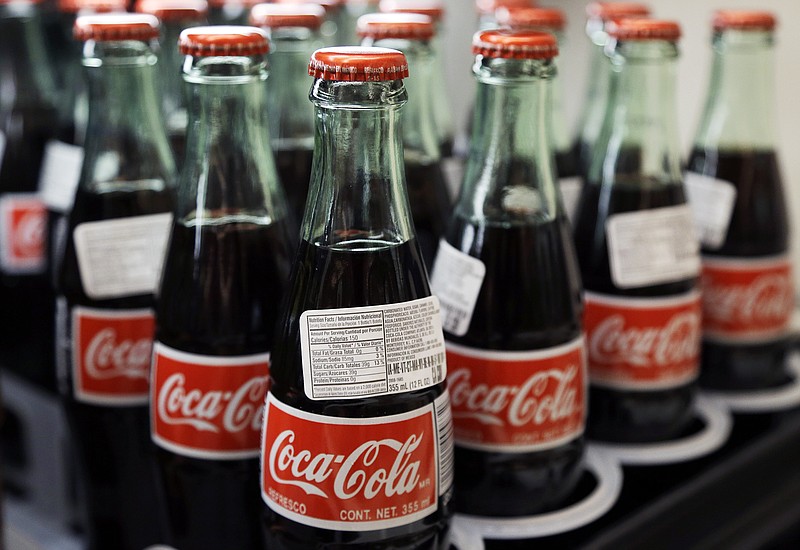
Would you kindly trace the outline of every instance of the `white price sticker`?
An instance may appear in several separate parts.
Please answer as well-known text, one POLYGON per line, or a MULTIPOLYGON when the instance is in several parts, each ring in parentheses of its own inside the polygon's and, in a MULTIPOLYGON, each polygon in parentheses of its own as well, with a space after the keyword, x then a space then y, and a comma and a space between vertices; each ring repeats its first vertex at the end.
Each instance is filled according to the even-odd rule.
POLYGON ((160 276, 169 235, 172 217, 170 213, 157 214, 83 223, 75 228, 74 240, 81 280, 86 294, 93 299, 107 299, 134 295, 155 293, 160 276))
POLYGON ((583 186, 581 177, 576 176, 576 177, 559 178, 559 186, 563 201, 565 212, 570 222, 574 224, 574 218, 577 208, 578 203, 583 186))
POLYGON ((71 209, 80 177, 84 155, 83 147, 68 144, 58 141, 51 141, 46 145, 39 182, 39 187, 42 199, 45 204, 49 209, 60 212, 67 212, 71 209))
POLYGON ((444 329, 456 336, 463 336, 468 330, 485 275, 486 268, 482 261, 460 251, 442 239, 432 271, 431 282, 432 291, 439 299, 442 311, 442 324, 444 329))
POLYGON ((445 347, 437 297, 428 297, 412 301, 393 304, 362 307, 305 311, 300 318, 301 349, 305 394, 312 400, 337 399, 351 399, 373 396, 403 393, 432 386, 441 382, 446 375, 445 347))
POLYGON ((711 249, 716 249, 722 246, 726 238, 736 200, 737 192, 735 186, 730 182, 691 172, 686 172, 685 177, 685 182, 688 199, 692 211, 696 233, 700 242, 705 246, 711 249))
POLYGON ((606 223, 609 259, 613 283, 620 288, 634 288, 678 281, 696 277, 700 270, 699 245, 693 229, 691 209, 686 205, 675 206, 610 215, 606 223))

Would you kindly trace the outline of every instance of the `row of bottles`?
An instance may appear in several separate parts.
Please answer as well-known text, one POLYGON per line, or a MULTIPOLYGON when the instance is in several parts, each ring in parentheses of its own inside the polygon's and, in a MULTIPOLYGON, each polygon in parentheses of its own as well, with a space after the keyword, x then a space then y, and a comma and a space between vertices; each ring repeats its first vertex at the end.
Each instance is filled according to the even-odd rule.
MULTIPOLYGON (((248 17, 270 32, 251 27, 197 27, 182 31, 177 51, 155 55, 160 21, 151 15, 81 15, 73 27, 82 47, 89 109, 82 138, 65 139, 65 145, 82 144, 79 182, 70 213, 52 208, 51 268, 44 253, 44 209, 34 192, 38 175, 18 177, 38 168, 60 112, 33 3, 13 2, 2 59, 19 65, 2 70, 17 91, 8 110, 4 93, 3 220, 40 245, 31 253, 4 230, 2 303, 20 309, 3 340, 3 361, 22 370, 53 361, 12 354, 50 352, 46 340, 56 334, 58 381, 86 489, 91 547, 139 548, 162 540, 165 525, 175 547, 304 548, 312 544, 444 548, 453 511, 482 516, 526 516, 558 508, 568 498, 582 470, 585 434, 608 441, 655 442, 686 433, 698 376, 712 387, 767 387, 781 382, 792 296, 786 221, 772 139, 769 85, 757 95, 741 91, 755 72, 769 83, 769 53, 775 21, 772 15, 721 11, 714 20, 716 54, 710 98, 686 179, 682 173, 675 123, 675 64, 680 27, 672 21, 602 17, 606 72, 599 132, 570 152, 563 134, 553 131, 557 38, 534 29, 559 27, 558 17, 526 10, 491 13, 515 30, 485 30, 472 39, 478 92, 465 177, 451 211, 440 160, 449 150, 447 134, 437 122, 435 20, 425 15, 366 15, 354 27, 366 47, 320 49, 330 32, 319 6, 257 5, 248 17), (559 176, 571 176, 564 158, 590 149, 571 225, 559 176), (186 98, 169 106, 166 62, 181 66, 186 98), (728 212, 691 213, 686 192, 705 209, 728 203, 728 212), (303 63, 313 78, 310 97, 300 76, 303 63), (184 150, 177 172, 171 149, 184 150), (32 211, 38 227, 21 222, 32 211), (699 244, 692 227, 703 220, 699 244)), ((194 6, 178 25, 194 20, 203 10, 194 6)), ((164 37, 171 17, 160 8, 164 37)))

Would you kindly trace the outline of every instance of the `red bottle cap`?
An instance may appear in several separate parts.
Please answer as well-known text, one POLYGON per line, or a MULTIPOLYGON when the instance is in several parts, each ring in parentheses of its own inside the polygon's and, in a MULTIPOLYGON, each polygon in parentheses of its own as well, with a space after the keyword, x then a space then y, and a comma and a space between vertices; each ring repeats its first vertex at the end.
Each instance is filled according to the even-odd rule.
POLYGON ((388 81, 406 78, 409 74, 407 61, 403 53, 393 49, 369 47, 333 47, 317 50, 312 54, 309 65, 308 73, 315 78, 333 81, 388 81))
POLYGON ((379 7, 380 11, 386 13, 415 13, 425 15, 438 22, 443 18, 445 10, 442 0, 381 0, 379 7))
POLYGON ((77 40, 84 41, 92 40, 99 41, 146 40, 157 38, 159 34, 159 20, 154 16, 147 14, 113 13, 107 14, 79 16, 76 20, 73 29, 74 36, 77 40))
POLYGON ((502 7, 510 8, 513 7, 532 7, 536 4, 535 0, 476 0, 475 3, 477 11, 483 15, 490 15, 494 14, 496 10, 502 7))
POLYGON ((501 8, 496 13, 496 17, 498 24, 515 28, 540 28, 556 30, 562 30, 567 22, 563 11, 553 8, 501 8))
POLYGON ((311 3, 299 4, 268 4, 262 3, 253 7, 250 14, 250 23, 255 26, 272 28, 289 27, 298 27, 312 29, 317 29, 322 25, 325 15, 325 10, 321 5, 311 3))
POLYGON ((417 40, 428 40, 435 35, 435 26, 433 20, 426 15, 409 13, 379 13, 361 16, 357 22, 357 33, 360 37, 378 40, 391 38, 417 40))
POLYGON ((634 40, 638 41, 655 40, 677 41, 681 35, 681 26, 675 21, 640 18, 638 19, 624 19, 612 23, 608 31, 610 35, 618 40, 625 41, 630 41, 634 40))
POLYGON ((586 10, 588 18, 599 19, 605 21, 615 21, 623 18, 636 17, 644 17, 649 16, 651 12, 650 8, 646 4, 627 2, 593 2, 587 6, 586 10))
POLYGON ((76 13, 83 11, 97 13, 120 12, 126 11, 126 0, 59 0, 58 5, 58 11, 65 13, 76 13))
POLYGON ((273 4, 287 4, 291 5, 304 4, 315 4, 324 8, 326 12, 327 12, 341 8, 345 4, 344 0, 273 0, 273 4))
POLYGON ((136 4, 136 11, 140 13, 146 13, 154 15, 163 21, 199 21, 204 19, 208 11, 208 2, 205 0, 139 0, 136 4))
POLYGON ((736 29, 739 30, 761 30, 770 31, 774 29, 777 23, 777 19, 773 13, 764 11, 723 10, 715 11, 713 22, 713 26, 714 30, 736 29))
POLYGON ((265 54, 269 52, 269 43, 267 34, 261 29, 247 26, 220 26, 205 26, 186 29, 181 32, 178 44, 179 51, 183 54, 199 57, 224 56, 249 56, 265 54))
POLYGON ((222 8, 226 6, 238 6, 246 8, 250 8, 259 3, 265 0, 208 0, 208 6, 215 8, 222 8))
POLYGON ((558 45, 555 37, 551 33, 520 30, 515 31, 499 29, 477 32, 473 38, 473 54, 493 58, 520 59, 547 59, 555 57, 558 53, 558 45))

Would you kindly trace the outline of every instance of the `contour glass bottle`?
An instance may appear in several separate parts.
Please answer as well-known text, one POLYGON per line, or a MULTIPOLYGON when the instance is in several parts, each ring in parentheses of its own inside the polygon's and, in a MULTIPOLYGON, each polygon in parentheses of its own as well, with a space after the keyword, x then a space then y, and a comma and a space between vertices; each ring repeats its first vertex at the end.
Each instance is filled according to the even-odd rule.
POLYGON ((643 19, 627 19, 612 27, 608 51, 613 69, 608 108, 576 214, 574 236, 585 289, 585 325, 588 343, 591 411, 587 425, 590 438, 638 443, 679 437, 690 422, 699 364, 700 332, 699 249, 682 180, 676 119, 675 75, 680 27, 675 22, 643 19))
POLYGON ((714 16, 713 60, 708 98, 688 164, 687 185, 702 246, 703 262, 703 336, 701 384, 710 388, 725 390, 747 390, 768 388, 786 382, 785 361, 790 342, 789 328, 794 306, 794 289, 789 244, 790 228, 776 149, 773 46, 776 21, 774 14, 765 12, 721 11, 714 16))
POLYGON ((262 449, 262 492, 268 548, 357 548, 448 549, 452 490, 452 435, 438 300, 431 295, 406 196, 399 114, 407 98, 403 80, 408 74, 407 60, 399 51, 380 48, 341 48, 318 49, 311 58, 309 73, 314 76, 311 94, 317 117, 314 166, 308 207, 304 215, 300 247, 292 270, 289 299, 284 302, 273 352, 262 449))

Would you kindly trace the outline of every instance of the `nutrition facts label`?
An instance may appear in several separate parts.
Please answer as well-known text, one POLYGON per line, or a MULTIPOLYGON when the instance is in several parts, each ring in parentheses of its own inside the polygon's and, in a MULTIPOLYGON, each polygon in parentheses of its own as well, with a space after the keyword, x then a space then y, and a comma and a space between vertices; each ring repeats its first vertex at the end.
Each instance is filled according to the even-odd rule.
POLYGON ((301 342, 305 394, 311 399, 356 398, 405 392, 432 386, 442 381, 446 375, 445 350, 438 300, 434 296, 403 303, 366 307, 305 311, 300 318, 301 342))

